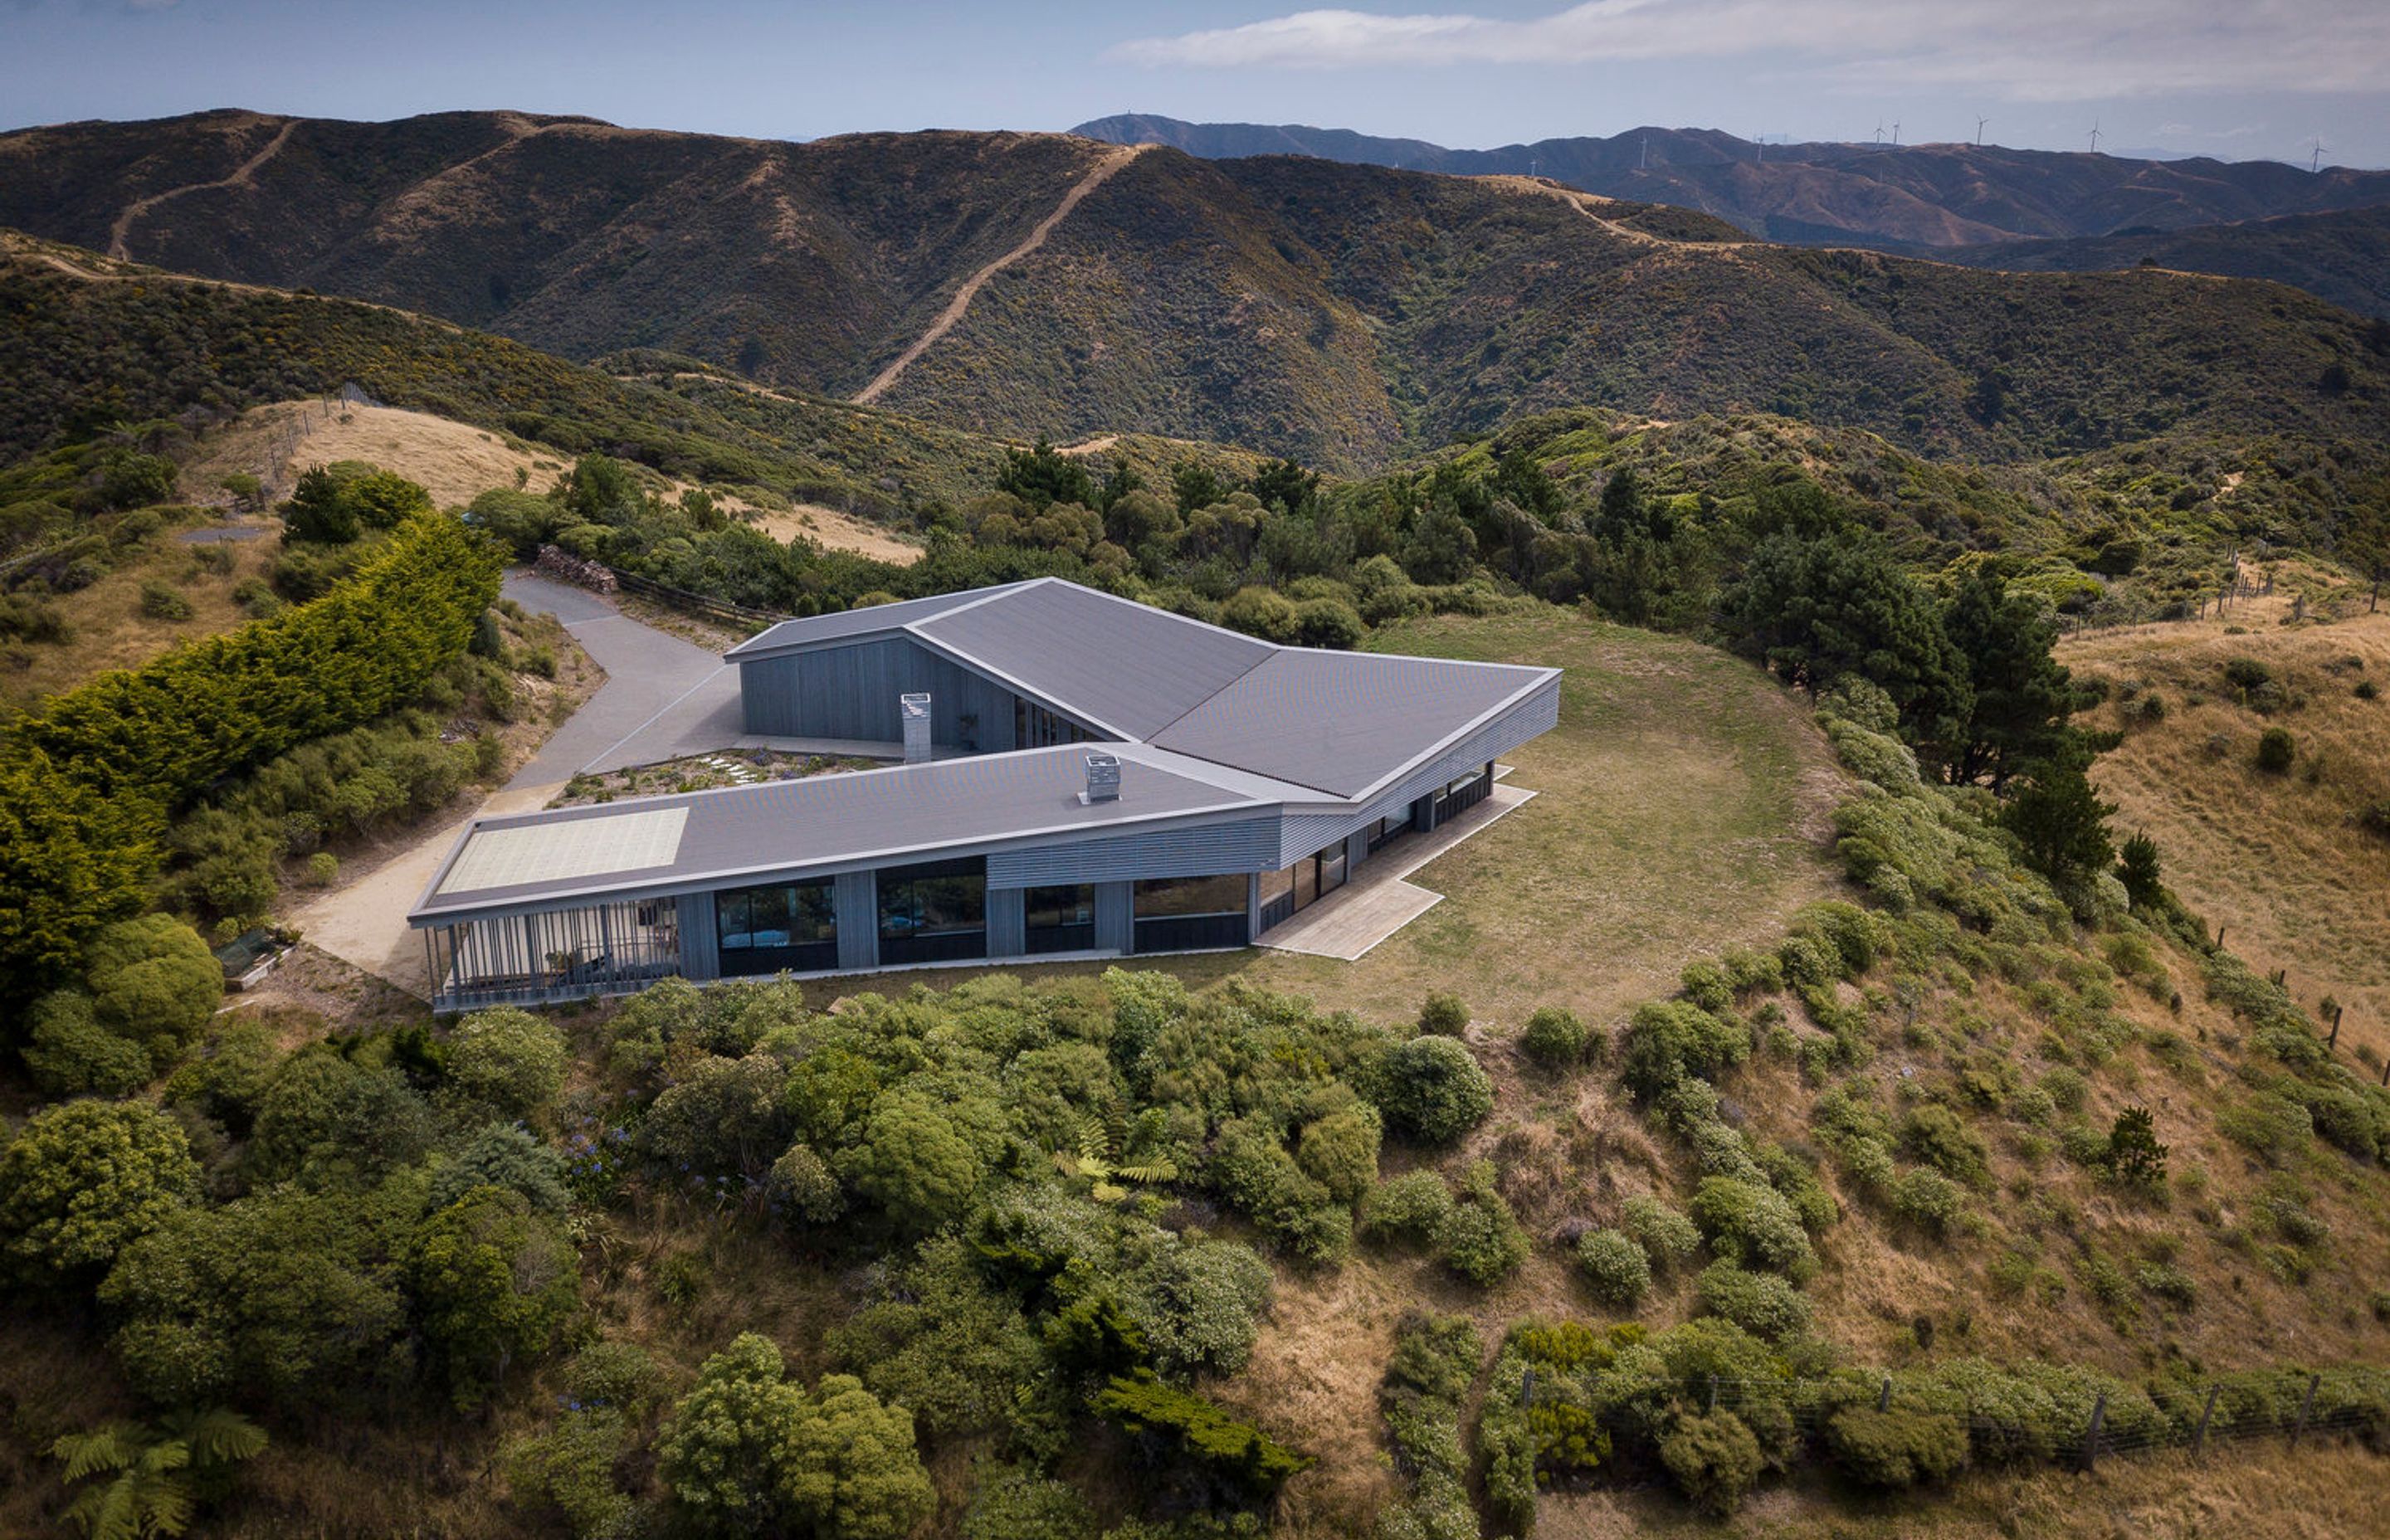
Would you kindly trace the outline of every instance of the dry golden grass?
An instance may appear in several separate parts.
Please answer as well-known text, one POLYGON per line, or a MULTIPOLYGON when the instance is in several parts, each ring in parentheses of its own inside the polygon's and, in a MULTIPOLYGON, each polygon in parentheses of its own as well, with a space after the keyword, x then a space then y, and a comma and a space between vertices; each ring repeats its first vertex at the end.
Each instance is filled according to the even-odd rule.
POLYGON ((258 476, 272 488, 287 488, 309 467, 346 460, 364 461, 418 481, 442 507, 462 506, 491 488, 514 487, 520 470, 533 492, 545 492, 567 465, 560 453, 486 430, 416 411, 307 400, 279 403, 252 409, 208 442, 205 453, 184 470, 186 493, 203 496, 216 494, 223 477, 240 471, 258 476))
POLYGON ((2295 1450, 2271 1441, 2223 1446, 2200 1462, 2177 1454, 2105 1460, 2092 1474, 2055 1469, 1970 1474, 1941 1489, 1873 1499, 1811 1486, 1763 1491, 1733 1520, 1719 1524, 1697 1518, 1674 1495, 1654 1491, 1564 1493, 1548 1495, 1540 1504, 1536 1534, 1544 1540, 1625 1540, 1631 1536, 1768 1537, 1772 1540, 2336 1540, 2385 1534, 2381 1495, 2390 1462, 2354 1445, 2313 1441, 2295 1450))
POLYGON ((202 558, 198 547, 180 543, 172 528, 149 536, 137 552, 88 587, 50 600, 73 631, 68 643, 15 644, 0 648, 0 702, 20 705, 72 687, 108 670, 138 666, 181 642, 227 630, 248 618, 232 597, 234 588, 246 579, 262 578, 271 567, 280 545, 274 533, 204 547, 224 556, 202 558), (168 622, 145 615, 140 608, 143 584, 155 581, 170 584, 190 605, 187 619, 168 622), (204 564, 211 559, 230 562, 223 572, 204 564))
POLYGON ((2292 993, 2311 1010, 2328 995, 2346 1007, 2342 1044, 2390 1054, 2390 841, 2358 824, 2360 808, 2390 801, 2390 699, 2358 699, 2354 687, 2364 679, 2390 693, 2390 611, 2323 623, 2287 624, 2286 597, 2236 606, 2232 620, 2247 632, 2229 635, 2219 621, 2142 627, 2068 641, 2060 656, 2079 674, 2138 689, 2133 700, 2114 699, 2090 717, 2098 725, 2126 727, 2124 745, 2099 762, 2094 779, 2118 808, 2117 828, 2148 833, 2163 852, 2165 879, 2199 914, 2226 929, 2226 943, 2263 972, 2287 969, 2292 993), (2263 663, 2302 704, 2267 715, 2250 707, 2223 675, 2228 661, 2245 658, 2263 663), (2269 725, 2286 728, 2298 741, 2298 764, 2287 776, 2260 773, 2254 761, 2258 735, 2269 725), (2165 719, 2149 724, 2138 709, 2151 692, 2164 699, 2165 719))
POLYGON ((799 503, 787 511, 767 511, 755 514, 752 520, 763 533, 783 543, 802 536, 828 549, 842 550, 901 565, 910 565, 923 554, 920 546, 898 538, 886 529, 827 506, 799 503))

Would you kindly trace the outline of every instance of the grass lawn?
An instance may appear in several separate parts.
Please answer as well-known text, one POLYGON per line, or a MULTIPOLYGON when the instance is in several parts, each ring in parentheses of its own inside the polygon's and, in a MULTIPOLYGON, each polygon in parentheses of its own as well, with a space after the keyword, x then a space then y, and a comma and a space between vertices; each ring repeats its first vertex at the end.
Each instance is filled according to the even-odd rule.
MULTIPOLYGON (((1688 640, 1587 621, 1572 611, 1543 606, 1515 615, 1434 618, 1377 631, 1374 649, 1563 668, 1560 726, 1505 759, 1517 769, 1509 783, 1541 794, 1408 878, 1446 899, 1356 963, 1263 950, 1149 961, 1200 984, 1232 976, 1390 1021, 1409 1017, 1430 989, 1457 991, 1490 1030, 1514 1031, 1536 1007, 1558 1004, 1603 1020, 1670 988, 1686 961, 1739 942, 1774 938, 1794 908, 1829 893, 1838 880, 1825 845, 1827 814, 1845 784, 1800 703, 1746 663, 1688 640)), ((1091 971, 1090 964, 1022 970, 1042 977, 1091 971)))

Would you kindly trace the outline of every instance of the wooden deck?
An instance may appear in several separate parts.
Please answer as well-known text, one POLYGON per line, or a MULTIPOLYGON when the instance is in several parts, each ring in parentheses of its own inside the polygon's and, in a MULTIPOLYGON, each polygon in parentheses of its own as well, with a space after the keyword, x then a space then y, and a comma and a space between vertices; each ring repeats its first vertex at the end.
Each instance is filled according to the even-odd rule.
POLYGON ((1410 874, 1537 795, 1510 786, 1499 779, 1509 772, 1505 766, 1487 799, 1451 822, 1425 835, 1407 837, 1359 866, 1348 885, 1263 934, 1255 943, 1261 947, 1355 961, 1442 900, 1444 896, 1405 879, 1410 874))

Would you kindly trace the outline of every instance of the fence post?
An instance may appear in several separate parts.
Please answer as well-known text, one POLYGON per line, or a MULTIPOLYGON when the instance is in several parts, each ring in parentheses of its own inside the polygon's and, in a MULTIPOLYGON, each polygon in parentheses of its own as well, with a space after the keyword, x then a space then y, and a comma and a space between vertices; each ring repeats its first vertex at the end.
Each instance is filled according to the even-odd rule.
POLYGON ((2337 1035, 2341 1026, 2342 1008, 2336 1006, 2333 1013, 2332 1026, 2327 1044, 2328 1049, 2336 1049, 2337 1035))
POLYGON ((1523 1371, 1522 1392, 1522 1405, 1530 1407, 1533 1404, 1535 1382, 1535 1370, 1531 1365, 1523 1371))
POLYGON ((2291 1446, 2296 1448, 2306 1424, 2319 1386, 2320 1376, 2319 1372, 2311 1376, 2290 1442, 2291 1446))
POLYGON ((1888 1375, 1883 1379, 1880 1392, 1877 1408, 1879 1413, 1888 1412, 1893 1387, 1892 1380, 1888 1375))
POLYGON ((2095 1468, 2098 1444, 2104 1420, 2106 1395, 2104 1391, 2099 1393, 2089 1420, 2083 1453, 2083 1467, 2087 1471, 2095 1468))
POLYGON ((2220 1392, 2220 1385, 2213 1385, 2205 1397, 2202 1414, 2194 1438, 2193 1453, 2195 1459, 2204 1449, 2204 1441, 2207 1435, 2215 1405, 2220 1392))
POLYGON ((1707 1405, 1704 1410, 1709 1413, 1715 1413, 1718 1392, 1718 1377, 1714 1374, 1709 1377, 1707 1405))

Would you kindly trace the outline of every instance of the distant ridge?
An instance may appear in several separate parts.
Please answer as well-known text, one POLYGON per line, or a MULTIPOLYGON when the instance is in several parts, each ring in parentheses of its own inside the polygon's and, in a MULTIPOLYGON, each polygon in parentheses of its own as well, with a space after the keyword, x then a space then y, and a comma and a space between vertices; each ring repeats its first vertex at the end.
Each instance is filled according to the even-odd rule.
POLYGON ((1695 209, 1729 221, 1757 237, 1795 243, 1934 248, 2107 236, 2132 229, 2165 231, 2293 214, 2342 211, 2390 203, 2390 173, 2332 167, 2315 174, 2282 162, 2147 159, 1953 144, 1894 147, 1865 143, 1758 144, 1717 130, 1640 127, 1608 136, 1562 137, 1475 151, 1300 124, 1199 123, 1149 114, 1123 114, 1081 123, 1073 133, 1117 144, 1164 144, 1207 160, 1294 153, 1342 162, 1461 174, 1539 174, 1601 196, 1695 209))

